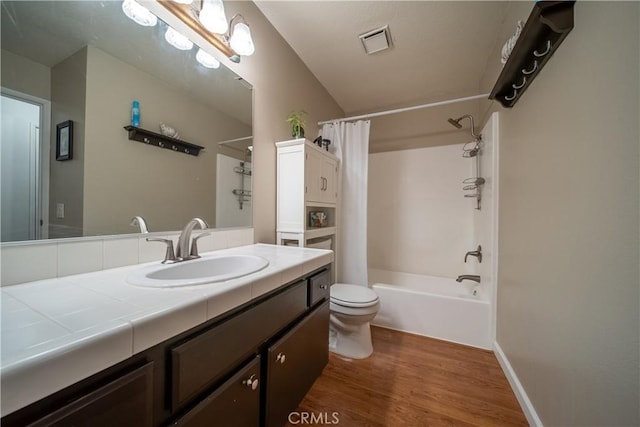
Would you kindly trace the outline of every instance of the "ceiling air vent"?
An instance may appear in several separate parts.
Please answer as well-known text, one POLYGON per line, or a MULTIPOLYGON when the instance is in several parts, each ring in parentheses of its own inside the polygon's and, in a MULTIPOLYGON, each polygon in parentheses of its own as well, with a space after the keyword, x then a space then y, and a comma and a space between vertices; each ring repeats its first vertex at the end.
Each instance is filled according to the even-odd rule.
POLYGON ((359 35, 361 41, 367 54, 371 54, 387 49, 392 46, 392 43, 388 25, 386 25, 383 27, 375 29, 363 34, 359 35))

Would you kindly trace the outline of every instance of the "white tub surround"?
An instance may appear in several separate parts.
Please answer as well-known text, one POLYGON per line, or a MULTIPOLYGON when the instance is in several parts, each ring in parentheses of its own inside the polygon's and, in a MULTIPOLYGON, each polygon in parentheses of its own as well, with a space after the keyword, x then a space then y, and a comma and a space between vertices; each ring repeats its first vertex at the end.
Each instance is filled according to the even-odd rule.
POLYGON ((206 255, 256 255, 269 259, 269 266, 261 271, 237 279, 205 285, 163 289, 139 287, 128 284, 125 279, 130 272, 141 267, 137 265, 10 286, 1 288, 2 354, 0 369, 2 392, 1 410, 3 416, 49 395, 172 337, 237 307, 333 261, 333 252, 324 250, 257 244, 202 254, 206 255))
POLYGON ((388 328, 486 349, 492 349, 491 316, 491 308, 489 297, 483 290, 482 285, 467 281, 458 284, 454 279, 370 269, 369 278, 373 290, 378 294, 380 301, 380 309, 372 324, 388 328))

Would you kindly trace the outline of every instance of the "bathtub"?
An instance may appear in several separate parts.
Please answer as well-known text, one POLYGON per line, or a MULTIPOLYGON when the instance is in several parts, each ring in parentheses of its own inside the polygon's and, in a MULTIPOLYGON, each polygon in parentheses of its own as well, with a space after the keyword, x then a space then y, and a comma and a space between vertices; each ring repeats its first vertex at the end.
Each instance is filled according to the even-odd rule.
POLYGON ((491 306, 488 296, 483 294, 481 287, 474 282, 466 281, 458 284, 455 279, 373 269, 369 269, 369 283, 380 299, 380 308, 378 314, 371 323, 378 326, 407 332, 486 349, 492 349, 491 318, 491 306))

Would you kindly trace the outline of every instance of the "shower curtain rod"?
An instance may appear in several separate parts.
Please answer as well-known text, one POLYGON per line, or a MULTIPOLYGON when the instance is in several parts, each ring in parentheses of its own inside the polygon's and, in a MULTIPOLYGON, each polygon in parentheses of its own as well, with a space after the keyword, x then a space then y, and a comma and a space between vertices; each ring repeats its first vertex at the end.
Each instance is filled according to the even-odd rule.
POLYGON ((318 125, 330 124, 337 122, 345 122, 388 115, 420 109, 445 105, 460 102, 489 97, 489 93, 487 93, 478 95, 448 100, 431 103, 396 109, 350 117, 319 122, 318 125))

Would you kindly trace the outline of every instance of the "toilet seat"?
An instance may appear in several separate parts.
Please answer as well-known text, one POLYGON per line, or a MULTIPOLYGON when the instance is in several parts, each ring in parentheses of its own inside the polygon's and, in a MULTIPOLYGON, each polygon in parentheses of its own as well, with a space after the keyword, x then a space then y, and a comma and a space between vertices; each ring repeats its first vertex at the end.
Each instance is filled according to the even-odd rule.
POLYGON ((372 290, 367 287, 350 284, 335 283, 330 289, 330 302, 335 305, 347 308, 357 309, 358 308, 369 308, 378 305, 379 301, 377 294, 372 290))

